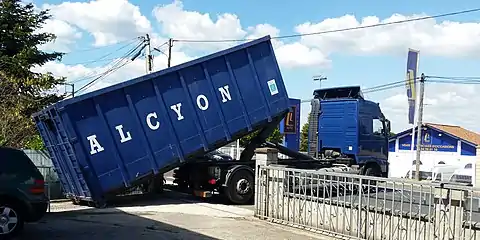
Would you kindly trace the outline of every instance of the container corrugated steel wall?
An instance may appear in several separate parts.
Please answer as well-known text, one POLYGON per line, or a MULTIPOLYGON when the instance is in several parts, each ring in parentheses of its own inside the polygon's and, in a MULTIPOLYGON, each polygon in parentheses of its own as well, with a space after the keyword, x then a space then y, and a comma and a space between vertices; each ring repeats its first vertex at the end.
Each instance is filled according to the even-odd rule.
POLYGON ((98 199, 106 192, 131 186, 132 182, 151 173, 161 173, 177 166, 189 157, 203 153, 225 145, 229 142, 244 136, 256 128, 266 125, 274 119, 282 119, 290 107, 289 100, 273 50, 269 36, 267 36, 223 51, 103 89, 60 102, 34 115, 36 123, 67 193, 76 197, 98 199))

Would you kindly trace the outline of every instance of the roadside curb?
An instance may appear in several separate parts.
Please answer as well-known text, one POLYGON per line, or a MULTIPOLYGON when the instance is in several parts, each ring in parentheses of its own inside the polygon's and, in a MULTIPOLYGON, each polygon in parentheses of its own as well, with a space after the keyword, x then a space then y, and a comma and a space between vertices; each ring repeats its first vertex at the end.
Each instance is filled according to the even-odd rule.
POLYGON ((50 203, 58 203, 69 202, 72 200, 68 199, 52 199, 54 200, 49 200, 50 203))

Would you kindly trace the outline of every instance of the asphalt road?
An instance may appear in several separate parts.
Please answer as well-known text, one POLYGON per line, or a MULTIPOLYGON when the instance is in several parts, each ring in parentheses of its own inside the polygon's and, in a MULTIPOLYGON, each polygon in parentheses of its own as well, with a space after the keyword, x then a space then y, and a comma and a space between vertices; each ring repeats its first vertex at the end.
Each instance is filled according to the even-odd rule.
POLYGON ((93 240, 114 239, 118 240, 145 239, 171 240, 178 239, 199 239, 208 240, 221 239, 232 240, 243 239, 248 240, 252 239, 269 240, 290 239, 294 240, 301 239, 332 239, 332 238, 288 227, 271 224, 252 217, 252 211, 247 209, 215 203, 210 203, 198 201, 179 193, 168 191, 155 198, 143 196, 132 196, 121 198, 114 202, 113 206, 103 209, 98 209, 73 205, 69 202, 52 203, 51 212, 39 222, 34 224, 27 224, 24 233, 19 239, 32 239, 41 240, 64 239, 79 240, 88 239, 93 240))

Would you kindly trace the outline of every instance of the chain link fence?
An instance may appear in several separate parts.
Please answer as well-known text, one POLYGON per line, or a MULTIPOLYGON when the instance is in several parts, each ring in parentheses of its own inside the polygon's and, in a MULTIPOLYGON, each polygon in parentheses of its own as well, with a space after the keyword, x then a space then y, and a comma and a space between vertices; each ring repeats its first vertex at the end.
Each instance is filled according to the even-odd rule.
POLYGON ((27 149, 23 150, 35 165, 44 177, 45 179, 45 185, 47 189, 47 195, 50 200, 62 199, 64 197, 59 179, 52 162, 50 158, 47 153, 42 151, 36 150, 31 150, 27 149))

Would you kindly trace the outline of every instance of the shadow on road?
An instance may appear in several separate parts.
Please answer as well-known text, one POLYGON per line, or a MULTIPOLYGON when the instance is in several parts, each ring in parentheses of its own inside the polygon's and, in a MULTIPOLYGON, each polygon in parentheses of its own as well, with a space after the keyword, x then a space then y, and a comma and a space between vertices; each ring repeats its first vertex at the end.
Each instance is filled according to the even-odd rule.
POLYGON ((87 209, 71 211, 52 213, 47 214, 43 220, 38 223, 25 225, 25 231, 16 239, 35 239, 39 240, 64 239, 78 240, 83 239, 88 239, 92 240, 101 239, 103 240, 108 238, 117 240, 126 239, 155 239, 159 240, 188 239, 212 240, 217 238, 211 237, 176 226, 162 222, 158 217, 156 213, 140 212, 135 215, 113 208, 107 209, 87 209))
POLYGON ((213 196, 209 198, 200 198, 188 193, 176 191, 177 189, 174 187, 170 187, 161 194, 135 194, 124 196, 120 196, 113 199, 108 202, 108 207, 121 207, 144 206, 148 206, 154 204, 158 204, 160 200, 162 205, 173 204, 178 204, 182 202, 189 203, 204 203, 219 204, 233 206, 251 206, 254 204, 253 199, 250 204, 244 205, 237 205, 229 202, 226 198, 219 196, 213 196))

